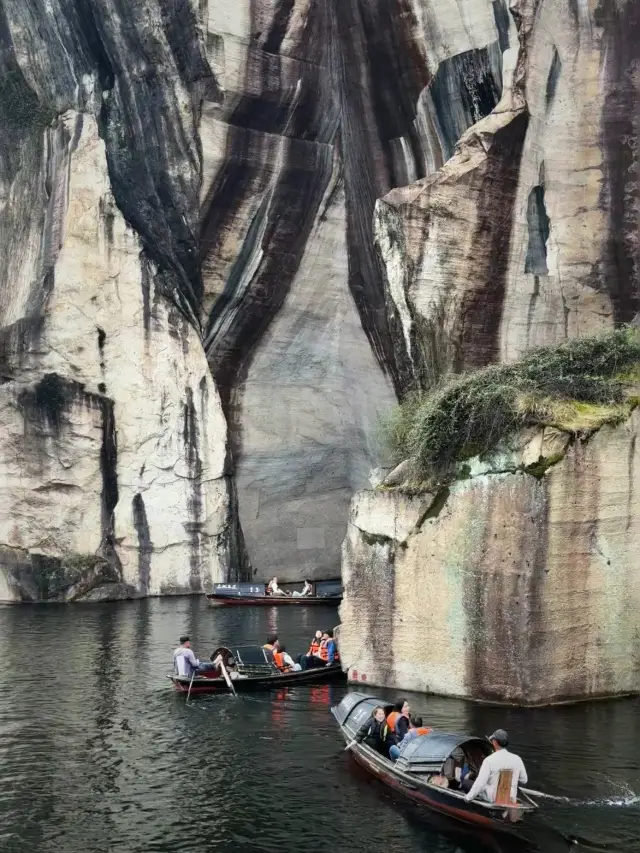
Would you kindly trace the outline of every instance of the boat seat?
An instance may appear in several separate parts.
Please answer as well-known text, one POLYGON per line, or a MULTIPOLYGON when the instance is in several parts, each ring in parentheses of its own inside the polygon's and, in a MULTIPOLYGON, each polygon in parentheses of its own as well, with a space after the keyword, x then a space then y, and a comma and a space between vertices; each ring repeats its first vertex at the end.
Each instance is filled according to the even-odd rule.
POLYGON ((499 805, 508 805, 512 804, 511 793, 513 770, 503 770, 499 772, 498 783, 496 793, 495 803, 499 805))

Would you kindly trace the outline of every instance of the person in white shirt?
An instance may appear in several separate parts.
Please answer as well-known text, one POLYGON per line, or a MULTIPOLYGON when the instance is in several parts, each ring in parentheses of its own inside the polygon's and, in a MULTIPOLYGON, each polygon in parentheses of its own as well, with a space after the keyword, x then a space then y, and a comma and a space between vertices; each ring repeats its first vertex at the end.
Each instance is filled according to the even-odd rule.
POLYGON ((267 594, 284 596, 286 593, 278 587, 278 578, 274 576, 268 585, 267 590, 267 594))
POLYGON ((481 766, 477 777, 465 798, 468 802, 480 796, 490 801, 495 802, 500 771, 505 770, 512 770, 511 797, 512 802, 517 802, 518 784, 527 784, 528 778, 524 764, 521 758, 507 750, 508 736, 506 731, 498 728, 489 738, 495 752, 491 755, 486 757, 481 766))
POLYGON ((174 652, 174 668, 178 675, 190 678, 192 674, 196 671, 200 665, 200 661, 196 657, 191 647, 189 636, 182 636, 180 639, 180 644, 174 652))
POLYGON ((305 580, 303 589, 301 592, 295 591, 292 593, 293 597, 302 597, 307 596, 312 594, 312 587, 311 583, 307 580, 305 580))

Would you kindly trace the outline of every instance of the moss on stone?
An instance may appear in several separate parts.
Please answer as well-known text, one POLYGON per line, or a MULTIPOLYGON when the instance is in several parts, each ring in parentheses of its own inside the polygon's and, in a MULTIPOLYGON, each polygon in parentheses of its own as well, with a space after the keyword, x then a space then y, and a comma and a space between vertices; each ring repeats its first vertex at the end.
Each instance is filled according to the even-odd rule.
POLYGON ((456 477, 461 463, 475 456, 492 453, 500 442, 519 429, 529 426, 554 426, 572 434, 589 434, 608 423, 616 424, 626 419, 637 402, 637 379, 640 374, 640 335, 635 328, 626 327, 607 334, 570 341, 559 346, 534 350, 518 361, 508 365, 489 367, 474 373, 450 378, 430 393, 413 397, 396 409, 390 418, 387 440, 397 460, 411 459, 412 468, 428 490, 435 483, 442 485, 456 477))
POLYGON ((524 468, 525 472, 539 479, 542 478, 551 467, 557 464, 564 459, 565 453, 558 452, 545 457, 541 457, 536 462, 529 465, 524 468))
POLYGON ((88 555, 76 553, 70 553, 61 558, 38 554, 31 554, 30 558, 34 579, 38 589, 39 598, 44 601, 59 598, 72 586, 77 583, 104 561, 94 554, 88 555))
POLYGON ((386 536, 377 534, 372 534, 361 530, 361 535, 363 540, 368 546, 372 547, 375 545, 387 545, 391 543, 392 539, 386 536))

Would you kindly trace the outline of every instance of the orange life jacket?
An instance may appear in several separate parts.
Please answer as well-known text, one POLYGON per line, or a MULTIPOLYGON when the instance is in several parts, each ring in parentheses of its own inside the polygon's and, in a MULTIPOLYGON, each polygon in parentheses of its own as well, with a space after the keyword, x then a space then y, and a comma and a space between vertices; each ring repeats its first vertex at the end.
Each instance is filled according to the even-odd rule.
POLYGON ((290 668, 285 662, 284 657, 284 653, 274 650, 273 653, 274 662, 280 671, 284 672, 288 672, 290 668))
MULTIPOLYGON (((319 651, 321 659, 328 662, 329 656, 327 645, 330 641, 321 640, 320 647, 319 651)), ((334 662, 338 662, 340 660, 337 647, 334 639, 334 662)))
POLYGON ((428 727, 420 727, 416 729, 417 736, 429 734, 433 731, 432 728, 428 727))
POLYGON ((318 653, 321 646, 321 642, 314 638, 311 643, 308 653, 308 655, 314 655, 318 653))
POLYGON ((398 718, 401 714, 397 711, 393 711, 386 717, 386 722, 388 726, 391 731, 395 731, 395 724, 398 718))

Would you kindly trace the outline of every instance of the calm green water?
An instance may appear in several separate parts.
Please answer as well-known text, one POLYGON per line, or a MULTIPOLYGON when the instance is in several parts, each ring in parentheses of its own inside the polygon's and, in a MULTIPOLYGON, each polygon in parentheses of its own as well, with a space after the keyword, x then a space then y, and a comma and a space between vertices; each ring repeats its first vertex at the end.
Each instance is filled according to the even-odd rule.
MULTIPOLYGON (((188 708, 183 697, 174 694, 166 676, 179 633, 189 632, 200 655, 208 655, 219 642, 260 641, 275 629, 292 652, 302 650, 314 629, 333 626, 339 621, 334 608, 209 608, 198 597, 67 607, 0 607, 0 850, 10 853, 144 853, 148 851, 313 852, 474 853, 488 848, 472 837, 451 833, 451 826, 424 817, 362 774, 344 752, 329 709, 347 689, 324 686, 301 688, 286 693, 243 697, 200 697, 188 708)), ((484 707, 458 701, 409 696, 431 725, 486 734, 499 725, 509 729, 513 744, 528 766, 532 786, 572 798, 572 803, 544 806, 549 825, 565 832, 573 832, 608 850, 640 851, 640 705, 633 699, 547 710, 523 711, 484 707)))

